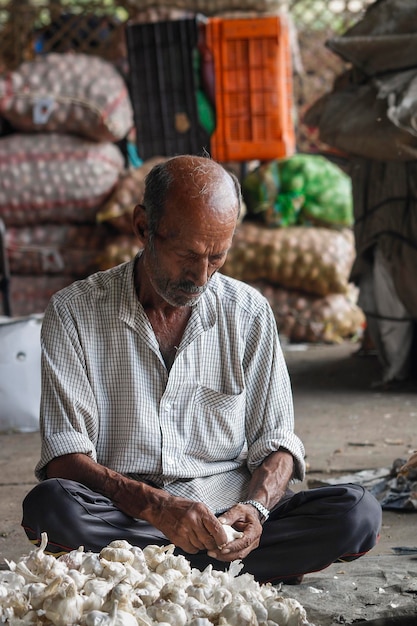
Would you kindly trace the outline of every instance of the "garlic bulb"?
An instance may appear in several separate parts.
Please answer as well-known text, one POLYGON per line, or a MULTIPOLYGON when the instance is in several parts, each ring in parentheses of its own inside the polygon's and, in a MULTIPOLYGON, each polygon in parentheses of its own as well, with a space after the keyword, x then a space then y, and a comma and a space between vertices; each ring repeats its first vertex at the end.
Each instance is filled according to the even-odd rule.
POLYGON ((182 581, 175 580, 175 581, 168 582, 164 585, 160 591, 160 597, 165 600, 170 601, 176 604, 183 606, 188 598, 188 588, 186 590, 182 581))
POLYGON ((57 560, 54 556, 44 554, 48 541, 46 533, 42 533, 40 547, 36 550, 32 551, 28 556, 23 558, 16 564, 12 563, 8 563, 9 567, 14 571, 23 575, 28 580, 30 576, 34 582, 38 580, 49 581, 64 574, 67 568, 64 562, 57 560))
POLYGON ((55 626, 67 626, 70 624, 76 624, 81 619, 83 608, 83 603, 82 599, 78 594, 77 589, 73 580, 68 576, 64 579, 58 579, 59 585, 55 593, 47 597, 44 601, 42 607, 46 618, 52 622, 55 626))
POLYGON ((187 614, 183 608, 177 604, 176 604, 162 600, 158 600, 153 606, 148 609, 148 614, 159 623, 164 622, 173 626, 185 626, 187 623, 187 614))
POLYGON ((3 582, 10 589, 18 590, 22 589, 26 582, 24 576, 21 575, 13 571, 5 570, 7 571, 0 571, 0 586, 3 582))
POLYGON ((164 561, 167 556, 173 554, 175 547, 173 544, 170 544, 166 546, 161 546, 151 545, 147 546, 143 549, 143 553, 145 557, 148 566, 151 570, 155 570, 158 565, 164 561))
POLYGON ((231 600, 233 601, 224 607, 220 614, 219 624, 227 624, 227 626, 257 626, 258 622, 255 613, 250 605, 244 602, 244 600, 241 596, 231 600))
POLYGON ((279 597, 274 600, 267 602, 268 618, 281 626, 297 626, 305 624, 308 625, 306 611, 299 602, 291 598, 285 598, 279 597))
POLYGON ((241 574, 242 561, 233 561, 227 571, 215 570, 211 564, 202 571, 192 567, 186 557, 174 555, 175 547, 171 544, 164 546, 149 545, 142 550, 123 540, 113 541, 98 553, 84 552, 82 547, 58 558, 44 554, 48 538, 43 534, 41 546, 16 562, 7 562, 10 571, 0 571, 0 622, 14 626, 170 626, 310 626, 304 607, 294 599, 282 597, 272 584, 259 585, 251 574, 241 574))
POLYGON ((80 571, 86 574, 86 575, 101 576, 103 571, 103 565, 101 562, 99 554, 90 552, 89 552, 84 555, 80 568, 80 571))
POLYGON ((86 617, 85 622, 86 626, 137 626, 138 623, 134 615, 118 609, 118 601, 115 600, 109 613, 101 611, 91 611, 86 617))
POLYGON ((128 548, 124 547, 116 547, 113 545, 121 542, 113 542, 108 546, 102 549, 100 553, 100 558, 109 561, 111 561, 131 564, 134 560, 134 556, 128 548))
POLYGON ((191 568, 190 564, 187 560, 183 555, 175 556, 168 553, 163 561, 162 561, 156 566, 155 571, 159 574, 163 575, 169 569, 174 569, 178 571, 182 576, 187 576, 191 573, 191 568))

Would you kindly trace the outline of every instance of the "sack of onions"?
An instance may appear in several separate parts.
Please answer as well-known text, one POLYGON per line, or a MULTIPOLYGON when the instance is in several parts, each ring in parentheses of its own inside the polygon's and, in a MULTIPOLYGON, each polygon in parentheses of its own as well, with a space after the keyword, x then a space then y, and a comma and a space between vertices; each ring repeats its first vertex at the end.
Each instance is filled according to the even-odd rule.
POLYGON ((355 256, 354 236, 350 228, 339 231, 326 228, 318 228, 295 226, 282 229, 272 229, 254 222, 244 221, 237 230, 222 271, 227 275, 244 281, 265 280, 275 285, 323 296, 333 293, 347 293, 350 272, 355 256))

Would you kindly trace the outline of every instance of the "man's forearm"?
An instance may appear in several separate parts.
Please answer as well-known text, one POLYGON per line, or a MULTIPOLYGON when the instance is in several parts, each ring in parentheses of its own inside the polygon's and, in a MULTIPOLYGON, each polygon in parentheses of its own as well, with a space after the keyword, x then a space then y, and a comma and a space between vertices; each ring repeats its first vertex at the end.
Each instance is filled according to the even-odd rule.
POLYGON ((65 478, 79 482, 91 489, 107 497, 126 514, 136 518, 144 519, 152 523, 152 511, 161 508, 164 498, 171 497, 166 492, 152 487, 144 483, 128 478, 117 472, 97 463, 85 454, 77 453, 58 457, 49 462, 47 469, 47 478, 65 478))
POLYGON ((247 499, 251 499, 259 501, 269 510, 273 508, 280 500, 285 493, 289 482, 293 476, 294 468, 294 460, 292 455, 288 451, 280 450, 270 454, 258 468, 253 473, 249 486, 247 499))
POLYGON ((109 498, 120 510, 134 518, 145 520, 157 528, 173 543, 187 552, 194 553, 200 550, 212 550, 226 542, 226 536, 223 526, 205 504, 177 496, 173 496, 166 491, 129 478, 97 463, 85 454, 70 454, 53 459, 47 466, 47 478, 63 478, 76 481, 109 498))

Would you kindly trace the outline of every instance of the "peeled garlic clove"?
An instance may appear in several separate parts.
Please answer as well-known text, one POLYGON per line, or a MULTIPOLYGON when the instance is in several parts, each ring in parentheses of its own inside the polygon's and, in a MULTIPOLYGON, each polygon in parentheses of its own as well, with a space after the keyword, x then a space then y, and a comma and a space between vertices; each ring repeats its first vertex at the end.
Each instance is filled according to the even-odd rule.
POLYGON ((236 539, 243 537, 243 532, 238 531, 236 530, 231 526, 227 524, 223 524, 223 528, 226 533, 227 539, 226 543, 228 543, 236 539))

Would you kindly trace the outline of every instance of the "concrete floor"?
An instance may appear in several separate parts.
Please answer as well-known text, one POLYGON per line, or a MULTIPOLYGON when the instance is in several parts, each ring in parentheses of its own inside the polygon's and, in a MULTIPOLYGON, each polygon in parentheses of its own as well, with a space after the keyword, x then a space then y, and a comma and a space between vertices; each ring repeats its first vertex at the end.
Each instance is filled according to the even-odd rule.
MULTIPOLYGON (((357 357, 358 344, 345 343, 334 346, 290 346, 284 349, 293 384, 297 432, 306 444, 308 471, 306 482, 296 488, 308 488, 312 483, 366 469, 389 468, 397 457, 408 458, 411 452, 417 449, 417 390, 413 383, 387 392, 373 387, 373 383, 379 380, 381 372, 376 356, 357 357)), ((369 554, 350 564, 336 564, 319 573, 307 575, 298 587, 287 586, 282 589, 285 594, 300 600, 307 610, 310 619, 318 626, 332 626, 397 615, 414 616, 417 624, 417 513, 392 512, 384 511, 381 541, 369 554), (398 555, 398 547, 410 548, 408 554, 398 555)), ((40 445, 38 433, 2 433, 0 437, 0 568, 6 568, 5 559, 17 560, 32 548, 20 527, 21 500, 34 483, 33 469, 38 459, 40 445)))
MULTIPOLYGON (((415 382, 402 385, 385 391, 373 386, 381 380, 380 367, 376 356, 357 356, 358 345, 345 343, 339 346, 315 346, 303 351, 286 350, 286 357, 293 384, 297 432, 306 444, 308 471, 304 486, 361 471, 391 467, 396 458, 408 458, 417 447, 417 386, 415 382)), ((394 616, 401 620, 395 624, 417 624, 417 512, 403 512, 384 511, 380 542, 369 554, 354 562, 342 565, 335 564, 320 573, 307 575, 299 587, 285 587, 285 594, 300 600, 317 626, 336 626, 387 617, 387 622, 379 626, 394 626, 394 616), (398 548, 410 548, 409 554, 398 555, 398 548)))

